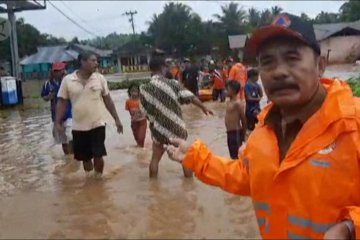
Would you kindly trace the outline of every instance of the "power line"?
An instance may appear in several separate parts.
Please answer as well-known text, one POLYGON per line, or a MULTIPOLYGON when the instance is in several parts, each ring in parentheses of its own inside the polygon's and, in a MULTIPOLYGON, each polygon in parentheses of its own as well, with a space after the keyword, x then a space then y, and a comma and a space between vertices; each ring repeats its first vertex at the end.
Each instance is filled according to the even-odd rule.
MULTIPOLYGON (((65 3, 66 2, 62 0, 58 1, 61 2, 64 7, 68 10, 81 21, 81 22, 89 27, 91 26, 83 19, 74 11, 65 3)), ((101 32, 96 28, 92 29, 96 31, 97 32, 101 32)), ((92 25, 91 27, 93 27, 92 25)))
POLYGON ((49 4, 52 6, 60 13, 70 21, 78 27, 87 33, 93 36, 101 38, 101 37, 85 28, 78 23, 74 20, 68 16, 60 9, 50 1, 48 0, 49 4))

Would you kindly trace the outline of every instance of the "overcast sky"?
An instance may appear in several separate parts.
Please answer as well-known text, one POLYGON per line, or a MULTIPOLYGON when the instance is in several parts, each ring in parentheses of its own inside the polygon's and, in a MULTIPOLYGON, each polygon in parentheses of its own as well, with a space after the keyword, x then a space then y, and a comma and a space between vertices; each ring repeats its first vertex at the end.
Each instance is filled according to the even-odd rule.
MULTIPOLYGON (((139 13, 134 16, 136 32, 145 31, 148 27, 147 23, 152 17, 154 13, 158 14, 162 12, 163 7, 167 1, 60 1, 58 0, 51 3, 61 10, 67 15, 85 28, 99 36, 105 36, 110 33, 114 32, 121 33, 131 33, 132 29, 127 17, 122 15, 126 11, 135 10, 139 13)), ((92 38, 92 35, 86 32, 75 25, 54 8, 48 2, 46 10, 29 11, 17 13, 17 17, 23 17, 27 23, 32 24, 43 33, 48 33, 58 37, 63 37, 68 40, 76 36, 80 39, 85 39, 92 38)), ((340 7, 345 1, 236 1, 246 9, 253 7, 260 10, 277 5, 281 7, 287 12, 300 15, 303 12, 312 17, 316 16, 320 11, 334 12, 338 12, 340 7)), ((230 2, 228 1, 176 1, 182 2, 188 5, 205 20, 212 19, 214 14, 221 12, 221 6, 230 2)))

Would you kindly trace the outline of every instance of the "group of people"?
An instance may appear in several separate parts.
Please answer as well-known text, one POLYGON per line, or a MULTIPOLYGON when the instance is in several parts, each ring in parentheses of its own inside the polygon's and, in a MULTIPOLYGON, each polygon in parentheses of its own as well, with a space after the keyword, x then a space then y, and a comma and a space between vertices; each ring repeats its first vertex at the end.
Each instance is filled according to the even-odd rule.
MULTIPOLYGON (((193 173, 203 182, 223 189, 231 193, 252 197, 259 228, 263 238, 294 239, 322 238, 329 239, 356 239, 360 233, 360 100, 354 96, 347 84, 338 80, 323 78, 325 59, 317 42, 312 24, 296 16, 286 13, 278 15, 270 25, 257 29, 248 41, 248 51, 257 56, 259 73, 255 70, 246 71, 246 80, 240 81, 230 76, 225 86, 230 99, 227 104, 225 122, 228 132, 228 143, 231 157, 239 160, 235 161, 216 156, 200 139, 192 143, 186 141, 188 134, 181 109, 182 104, 194 104, 206 114, 214 114, 197 97, 197 91, 184 82, 193 72, 187 71, 182 83, 172 77, 167 77, 168 67, 162 56, 153 56, 149 64, 152 75, 150 82, 139 86, 132 86, 129 90, 129 98, 125 108, 131 112, 134 136, 139 146, 143 146, 143 139, 139 136, 145 132, 148 119, 153 143, 149 173, 152 178, 157 177, 159 162, 166 150, 170 158, 181 163, 186 177, 191 177, 193 173), (251 108, 263 96, 255 85, 259 74, 270 102, 261 112, 255 109, 259 121, 239 155, 237 147, 229 147, 234 144, 232 139, 237 139, 247 122, 244 98, 248 100, 247 105, 251 108)), ((112 101, 105 78, 96 72, 97 62, 95 55, 85 53, 79 55, 80 69, 62 78, 55 76, 61 84, 55 86, 58 91, 57 99, 50 86, 44 86, 44 98, 56 102, 55 119, 55 133, 64 137, 68 109, 72 106, 72 142, 75 159, 82 161, 87 174, 94 169, 97 176, 102 173, 106 151, 104 144, 105 136, 105 123, 100 107, 104 104, 115 120, 119 134, 123 128, 112 101)), ((59 71, 60 67, 54 66, 54 70, 59 71)))
POLYGON ((262 87, 258 84, 259 74, 257 68, 248 68, 237 60, 236 62, 231 57, 222 62, 220 61, 216 63, 212 60, 208 63, 199 68, 194 64, 191 63, 190 59, 185 58, 183 67, 173 61, 169 61, 165 62, 166 71, 164 76, 168 79, 174 79, 181 83, 185 88, 192 92, 195 96, 199 96, 199 89, 204 88, 210 88, 212 92, 213 101, 218 101, 225 102, 227 96, 229 100, 227 103, 225 122, 227 133, 227 137, 229 152, 232 159, 237 159, 238 155, 238 150, 245 140, 247 133, 253 131, 257 122, 257 117, 260 112, 260 102, 263 97, 262 87))

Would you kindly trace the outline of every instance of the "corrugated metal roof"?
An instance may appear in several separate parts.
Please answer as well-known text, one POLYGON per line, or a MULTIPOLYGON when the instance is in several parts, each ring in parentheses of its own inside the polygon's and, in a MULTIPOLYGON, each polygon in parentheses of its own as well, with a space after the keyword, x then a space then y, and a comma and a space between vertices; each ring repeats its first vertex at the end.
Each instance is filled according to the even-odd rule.
POLYGON ((94 53, 101 57, 109 57, 113 52, 112 50, 108 50, 98 49, 88 45, 76 44, 72 44, 78 48, 83 50, 84 51, 89 51, 94 53))
POLYGON ((360 20, 353 22, 347 22, 328 24, 314 24, 314 28, 316 36, 316 39, 319 41, 323 40, 347 28, 350 28, 355 30, 360 31, 360 20))
POLYGON ((28 57, 27 57, 20 61, 20 65, 40 64, 41 63, 52 63, 61 61, 62 62, 67 62, 72 61, 77 59, 77 57, 78 53, 74 51, 70 50, 67 50, 67 45, 62 45, 62 46, 40 47, 38 48, 38 52, 28 57))

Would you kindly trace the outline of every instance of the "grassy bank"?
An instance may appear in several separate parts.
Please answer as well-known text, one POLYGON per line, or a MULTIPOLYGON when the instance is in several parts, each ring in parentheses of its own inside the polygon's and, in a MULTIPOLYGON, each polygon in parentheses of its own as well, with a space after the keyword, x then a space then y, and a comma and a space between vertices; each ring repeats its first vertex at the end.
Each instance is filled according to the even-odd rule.
POLYGON ((111 90, 128 89, 130 85, 135 83, 140 85, 141 84, 146 83, 150 81, 150 79, 136 79, 132 80, 125 80, 118 82, 108 82, 109 89, 111 90))

